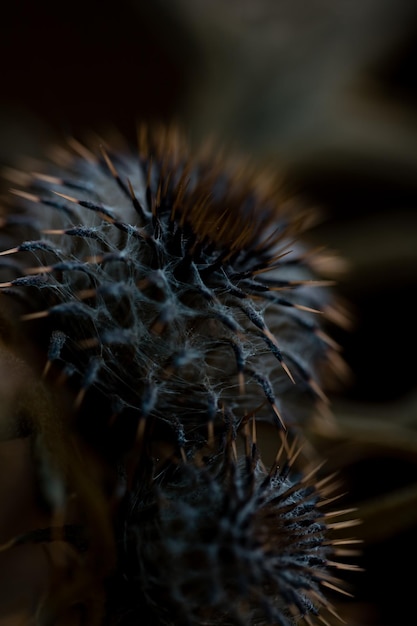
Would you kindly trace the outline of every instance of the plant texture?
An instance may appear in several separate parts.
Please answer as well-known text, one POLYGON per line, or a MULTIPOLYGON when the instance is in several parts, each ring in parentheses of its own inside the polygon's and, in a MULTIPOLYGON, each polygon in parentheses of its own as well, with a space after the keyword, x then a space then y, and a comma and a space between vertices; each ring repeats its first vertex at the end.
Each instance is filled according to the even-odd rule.
POLYGON ((137 148, 98 141, 96 149, 71 138, 66 149, 55 150, 50 163, 38 164, 31 172, 9 170, 14 186, 2 219, 0 265, 3 278, 0 287, 5 307, 19 307, 18 329, 36 356, 31 364, 56 411, 32 410, 16 418, 16 435, 31 434, 38 462, 40 490, 51 512, 53 524, 14 541, 62 541, 73 547, 65 571, 71 571, 71 584, 60 582, 51 616, 78 605, 90 606, 87 623, 139 623, 172 625, 235 624, 289 624, 332 610, 322 590, 336 585, 331 571, 337 544, 330 538, 331 527, 321 509, 327 494, 315 472, 290 471, 296 457, 292 441, 300 439, 307 421, 325 409, 328 400, 322 388, 344 367, 336 345, 326 332, 326 323, 342 321, 329 281, 320 275, 326 255, 309 247, 301 236, 311 224, 311 210, 302 210, 275 177, 206 149, 192 154, 177 130, 142 126, 137 148), (248 427, 261 421, 276 424, 276 448, 284 440, 282 458, 267 470, 248 427), (90 586, 104 594, 100 610, 89 598, 90 586), (69 402, 58 402, 60 392, 69 402))

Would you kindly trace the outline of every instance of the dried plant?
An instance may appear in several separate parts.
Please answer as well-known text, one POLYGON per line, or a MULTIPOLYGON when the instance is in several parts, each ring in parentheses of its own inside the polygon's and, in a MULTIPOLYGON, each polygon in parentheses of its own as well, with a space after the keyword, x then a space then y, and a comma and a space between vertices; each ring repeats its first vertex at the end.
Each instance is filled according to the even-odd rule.
POLYGON ((335 613, 322 588, 336 586, 332 572, 337 543, 330 538, 332 525, 320 510, 327 497, 326 480, 305 468, 319 454, 307 446, 299 457, 305 465, 292 475, 290 469, 297 459, 294 442, 302 440, 306 424, 319 414, 326 425, 330 415, 325 390, 334 376, 343 377, 344 364, 326 326, 345 322, 328 277, 342 262, 308 246, 302 235, 315 218, 311 209, 302 209, 281 181, 239 159, 222 157, 211 148, 192 154, 176 128, 139 129, 138 149, 101 139, 95 147, 71 138, 66 149, 54 149, 51 163, 37 164, 33 171, 8 170, 14 186, 2 219, 2 299, 21 311, 18 328, 37 356, 31 364, 53 408, 15 417, 15 435, 30 433, 36 455, 40 490, 51 516, 51 525, 10 541, 9 546, 28 541, 64 544, 68 549, 38 619, 43 625, 68 616, 89 623, 135 624, 146 611, 148 624, 292 624, 302 618, 309 624, 316 614, 335 613), (274 423, 277 449, 282 439, 287 453, 267 471, 248 427, 249 423, 274 423))

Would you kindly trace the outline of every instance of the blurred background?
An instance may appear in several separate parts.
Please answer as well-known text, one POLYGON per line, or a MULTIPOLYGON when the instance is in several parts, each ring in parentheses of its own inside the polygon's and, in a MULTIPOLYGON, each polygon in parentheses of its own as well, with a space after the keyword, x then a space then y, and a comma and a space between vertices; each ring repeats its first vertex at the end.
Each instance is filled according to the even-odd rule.
MULTIPOLYGON (((366 572, 352 576, 354 599, 343 602, 340 610, 349 626, 409 626, 415 622, 415 563, 417 556, 417 320, 414 299, 417 283, 417 4, 411 0, 179 0, 119 0, 115 3, 74 0, 57 3, 24 1, 6 4, 0 24, 0 165, 8 165, 21 155, 40 156, 51 140, 112 124, 134 141, 138 120, 179 120, 194 143, 211 134, 260 163, 276 166, 307 201, 322 210, 323 219, 308 235, 311 241, 341 253, 349 261, 350 272, 339 280, 338 291, 352 307, 354 324, 351 330, 334 332, 353 374, 351 385, 332 396, 333 408, 339 427, 338 434, 310 433, 329 459, 327 468, 339 470, 363 524, 354 532, 365 541, 360 563, 366 572)), ((1 474, 13 464, 12 443, 0 453, 1 474)), ((3 498, 12 491, 4 477, 3 498)))

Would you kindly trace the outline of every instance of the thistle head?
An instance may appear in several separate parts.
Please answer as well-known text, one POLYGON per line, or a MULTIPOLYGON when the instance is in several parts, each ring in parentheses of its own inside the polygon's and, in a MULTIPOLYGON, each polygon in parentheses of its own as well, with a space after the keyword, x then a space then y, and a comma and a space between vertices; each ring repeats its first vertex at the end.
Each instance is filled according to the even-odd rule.
POLYGON ((65 389, 74 404, 52 415, 32 410, 33 424, 24 423, 25 431, 39 434, 40 451, 60 489, 59 506, 51 495, 51 509, 62 523, 61 532, 40 531, 27 537, 40 542, 59 538, 71 543, 76 556, 68 569, 73 579, 71 593, 60 583, 64 607, 72 593, 84 595, 96 584, 105 587, 106 619, 109 623, 136 624, 145 611, 150 624, 172 626, 279 624, 285 626, 334 610, 325 595, 325 586, 339 586, 332 572, 337 566, 337 550, 325 510, 328 486, 312 472, 296 468, 296 455, 290 443, 294 434, 302 436, 306 423, 327 401, 324 391, 328 372, 341 366, 338 348, 326 332, 327 320, 339 321, 331 285, 318 271, 324 255, 308 247, 303 233, 311 224, 311 211, 303 211, 272 178, 237 160, 220 159, 215 153, 193 153, 175 130, 141 128, 138 147, 81 144, 76 139, 30 173, 13 171, 13 198, 1 221, 0 286, 4 302, 17 303, 23 315, 16 324, 42 363, 33 367, 48 389, 65 389), (285 442, 275 463, 267 469, 247 431, 249 422, 274 422, 277 439, 285 442), (78 559, 79 545, 88 556, 78 559), (114 549, 119 558, 111 571, 114 549), (80 524, 65 523, 73 516, 80 524))
POLYGON ((324 621, 326 615, 338 616, 327 597, 329 587, 343 592, 343 582, 338 579, 338 568, 355 568, 338 562, 333 520, 340 512, 326 513, 326 501, 334 487, 329 479, 318 480, 316 470, 307 473, 296 466, 297 449, 289 450, 285 441, 272 467, 265 468, 255 445, 246 434, 237 446, 231 442, 215 454, 205 455, 199 452, 194 459, 169 463, 147 483, 138 485, 136 492, 130 494, 120 542, 118 577, 110 581, 110 624, 134 625, 141 615, 147 615, 149 624, 165 625, 184 624, 195 626, 214 624, 228 625, 276 624, 288 626, 301 622, 311 625, 319 614, 324 621))
POLYGON ((340 362, 337 347, 325 332, 326 317, 334 312, 333 297, 328 284, 316 271, 320 255, 301 242, 303 230, 311 224, 311 211, 302 212, 273 179, 244 164, 201 153, 192 154, 176 130, 149 131, 145 126, 140 132, 138 149, 97 146, 94 150, 71 139, 67 150, 56 151, 53 163, 40 165, 35 173, 15 175, 14 204, 3 220, 1 259, 7 279, 1 283, 2 293, 22 301, 26 327, 45 356, 45 375, 73 389, 79 429, 99 447, 124 450, 143 421, 156 437, 171 440, 178 449, 204 441, 208 423, 220 434, 232 423, 241 423, 250 415, 275 422, 280 429, 300 427, 327 400, 321 386, 328 380, 322 372, 340 362))

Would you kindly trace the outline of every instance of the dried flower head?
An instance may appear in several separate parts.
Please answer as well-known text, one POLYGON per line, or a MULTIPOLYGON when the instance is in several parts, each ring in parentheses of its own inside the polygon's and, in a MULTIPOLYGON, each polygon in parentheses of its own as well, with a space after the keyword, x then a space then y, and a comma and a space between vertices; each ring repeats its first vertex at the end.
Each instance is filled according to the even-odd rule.
POLYGON ((300 240, 311 223, 311 211, 302 211, 272 178, 239 161, 220 157, 213 152, 192 153, 176 130, 140 128, 138 150, 125 145, 90 147, 71 138, 68 148, 55 151, 51 163, 41 163, 31 173, 8 171, 14 182, 12 198, 2 217, 0 262, 2 303, 18 304, 23 317, 13 321, 40 360, 30 365, 46 394, 53 389, 47 416, 40 405, 27 413, 15 432, 34 435, 41 487, 52 516, 51 528, 40 528, 8 542, 3 549, 29 541, 64 542, 70 547, 64 566, 53 580, 41 624, 56 624, 64 613, 78 607, 89 624, 135 624, 146 614, 148 626, 262 625, 290 626, 302 618, 308 625, 316 614, 335 613, 324 592, 340 585, 331 572, 337 566, 337 541, 331 538, 332 525, 324 512, 329 487, 310 470, 295 471, 294 435, 302 436, 306 421, 327 401, 322 386, 327 384, 329 371, 340 366, 337 347, 325 331, 326 320, 341 321, 328 280, 323 280, 319 269, 326 257, 300 240), (267 471, 247 427, 262 420, 273 422, 285 444, 273 466, 267 471), (55 400, 60 387, 74 403, 63 410, 55 400))
POLYGON ((274 464, 268 470, 262 463, 255 444, 246 436, 243 444, 247 449, 238 453, 230 440, 221 452, 204 457, 199 455, 191 461, 171 463, 148 483, 139 484, 135 493, 130 494, 120 547, 119 575, 110 584, 110 624, 136 625, 141 615, 146 615, 148 624, 170 626, 176 624, 192 626, 209 625, 269 625, 290 626, 300 621, 310 625, 318 614, 325 624, 325 615, 338 616, 327 598, 328 588, 343 591, 343 582, 338 579, 338 569, 356 569, 351 565, 338 562, 338 543, 349 544, 348 538, 338 542, 332 534, 334 528, 354 525, 357 521, 335 522, 331 519, 344 512, 325 513, 328 496, 335 486, 329 478, 318 480, 316 468, 307 473, 296 467, 297 449, 285 451, 283 444, 274 464))
POLYGON ((75 393, 80 427, 94 442, 123 450, 143 421, 156 437, 170 440, 181 449, 204 442, 209 422, 218 433, 256 413, 257 419, 274 420, 280 428, 301 425, 325 399, 323 367, 339 363, 337 348, 324 331, 323 318, 334 316, 333 296, 316 270, 323 256, 300 243, 300 235, 311 223, 311 211, 301 212, 273 179, 247 165, 205 152, 192 155, 175 129, 151 131, 144 126, 139 132, 139 151, 124 147, 113 150, 102 144, 94 151, 71 138, 69 150, 55 151, 54 162, 31 174, 13 173, 15 202, 3 219, 2 231, 3 293, 22 299, 26 323, 47 356, 46 374, 68 380, 75 393))

